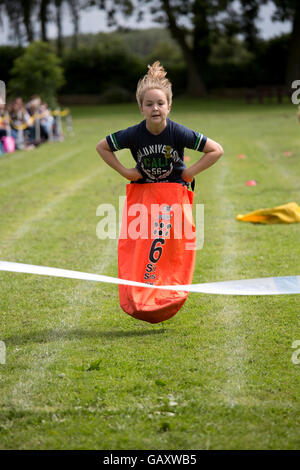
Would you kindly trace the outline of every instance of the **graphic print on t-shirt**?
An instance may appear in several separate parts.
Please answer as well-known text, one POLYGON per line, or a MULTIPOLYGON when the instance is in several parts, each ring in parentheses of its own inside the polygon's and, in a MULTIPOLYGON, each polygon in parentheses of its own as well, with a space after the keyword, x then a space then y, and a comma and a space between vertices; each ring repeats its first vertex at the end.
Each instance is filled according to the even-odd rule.
POLYGON ((136 163, 136 167, 144 177, 134 182, 138 184, 156 182, 176 182, 188 187, 188 182, 183 180, 181 176, 182 172, 186 167, 184 161, 184 147, 199 151, 203 151, 207 138, 201 133, 190 129, 167 118, 167 126, 161 134, 157 135, 151 134, 147 129, 145 120, 138 124, 111 134, 106 137, 109 146, 113 152, 125 148, 129 148, 136 163))
POLYGON ((152 180, 162 180, 167 178, 172 172, 174 168, 174 163, 181 161, 177 151, 168 145, 160 144, 154 144, 156 145, 151 145, 140 148, 137 149, 137 161, 140 167, 147 176, 152 180))

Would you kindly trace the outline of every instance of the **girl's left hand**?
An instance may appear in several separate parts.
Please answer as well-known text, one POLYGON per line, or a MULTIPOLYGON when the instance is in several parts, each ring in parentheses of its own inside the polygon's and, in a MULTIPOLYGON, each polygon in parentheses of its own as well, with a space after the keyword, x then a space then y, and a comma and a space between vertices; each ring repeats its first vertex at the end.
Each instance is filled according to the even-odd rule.
POLYGON ((187 182, 192 182, 194 177, 189 170, 189 168, 185 168, 181 174, 181 177, 187 182))

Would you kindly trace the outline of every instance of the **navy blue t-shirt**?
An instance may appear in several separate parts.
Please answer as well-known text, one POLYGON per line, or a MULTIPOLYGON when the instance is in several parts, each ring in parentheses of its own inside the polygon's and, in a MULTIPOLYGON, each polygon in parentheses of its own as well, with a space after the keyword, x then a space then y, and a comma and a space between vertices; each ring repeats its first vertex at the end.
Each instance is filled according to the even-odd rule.
POLYGON ((126 148, 130 149, 132 155, 136 162, 136 167, 144 177, 134 182, 136 183, 167 182, 175 182, 187 186, 189 185, 181 177, 181 173, 187 167, 184 163, 184 147, 202 152, 208 138, 201 133, 194 131, 167 118, 167 127, 158 135, 154 135, 147 130, 145 120, 136 125, 120 131, 113 133, 106 137, 109 146, 113 152, 126 148))

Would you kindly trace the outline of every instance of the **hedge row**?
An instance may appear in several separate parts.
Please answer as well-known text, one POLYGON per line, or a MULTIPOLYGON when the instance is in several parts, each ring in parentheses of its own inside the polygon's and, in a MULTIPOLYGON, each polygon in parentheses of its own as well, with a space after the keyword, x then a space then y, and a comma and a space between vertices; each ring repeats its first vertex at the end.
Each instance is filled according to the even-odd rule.
MULTIPOLYGON (((103 95, 107 101, 127 101, 133 99, 138 79, 147 71, 148 58, 134 56, 120 46, 111 48, 103 47, 83 48, 77 50, 69 50, 65 55, 62 61, 66 83, 59 92, 61 95, 88 94, 103 95)), ((262 41, 260 47, 253 58, 247 62, 239 64, 227 62, 208 65, 206 69, 201 71, 208 89, 246 87, 254 87, 258 85, 272 85, 283 84, 286 66, 289 35, 285 35, 268 41, 262 41)), ((24 49, 10 46, 1 46, 0 51, 1 75, 0 79, 9 82, 10 74, 15 58, 22 54, 24 49)), ((185 90, 187 79, 187 71, 184 63, 168 63, 168 76, 172 82, 175 95, 182 94, 185 90)))

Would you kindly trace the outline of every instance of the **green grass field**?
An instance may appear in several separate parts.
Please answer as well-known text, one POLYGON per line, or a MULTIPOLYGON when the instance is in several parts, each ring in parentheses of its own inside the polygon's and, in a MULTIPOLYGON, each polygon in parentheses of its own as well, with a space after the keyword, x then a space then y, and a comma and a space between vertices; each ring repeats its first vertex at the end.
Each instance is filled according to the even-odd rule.
MULTIPOLYGON (((84 281, 2 272, 0 276, 0 339, 6 343, 6 364, 0 365, 0 449, 298 449, 300 444, 300 366, 292 362, 292 343, 300 338, 300 314, 299 295, 239 297, 191 294, 179 313, 164 324, 152 325, 132 319, 119 308, 118 286, 84 281)), ((247 105, 226 101, 178 101, 174 103, 171 118, 205 134, 222 144, 225 154, 217 164, 196 178, 195 203, 205 203, 205 243, 198 253, 193 283, 300 274, 300 224, 263 226, 237 222, 235 215, 294 201, 300 204, 300 128, 296 118, 296 107, 290 104, 247 105), (246 187, 245 180, 256 179, 258 186, 246 187), (244 160, 236 158, 241 152, 248 157, 244 160), (293 153, 289 158, 284 155, 285 150, 293 153)), ((72 109, 74 136, 66 136, 65 142, 48 144, 30 152, 18 152, 0 157, 0 192, 1 204, 0 259, 117 276, 117 240, 98 240, 96 208, 102 203, 118 204, 118 197, 125 194, 125 181, 102 162, 94 149, 98 141, 112 131, 132 125, 142 120, 135 104, 122 106, 80 107, 72 109)), ((129 166, 134 166, 129 152, 122 151, 117 155, 129 166)), ((193 151, 187 151, 193 163, 200 155, 193 151)))

